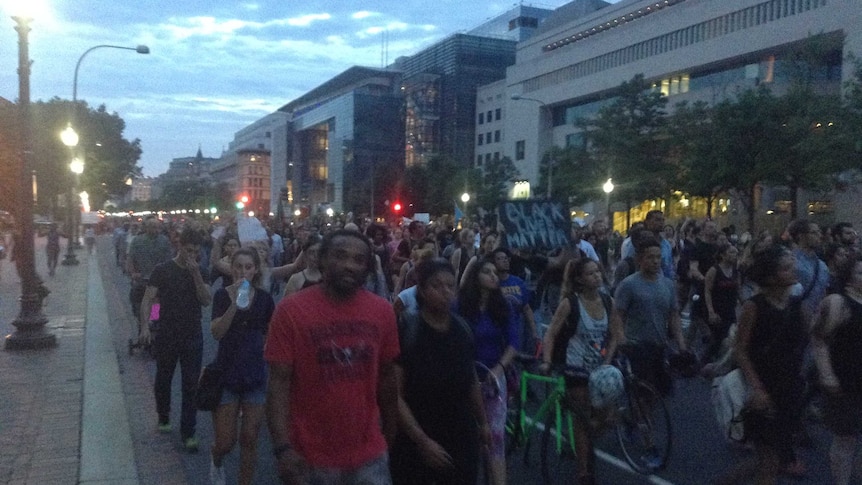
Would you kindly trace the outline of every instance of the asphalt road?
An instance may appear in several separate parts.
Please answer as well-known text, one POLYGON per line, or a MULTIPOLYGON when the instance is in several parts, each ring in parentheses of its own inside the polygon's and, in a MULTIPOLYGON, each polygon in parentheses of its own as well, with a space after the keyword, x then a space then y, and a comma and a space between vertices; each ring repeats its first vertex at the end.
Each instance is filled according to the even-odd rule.
MULTIPOLYGON (((612 432, 598 438, 597 482, 603 485, 690 485, 708 484, 715 478, 750 456, 750 451, 726 443, 714 419, 710 403, 710 382, 700 378, 676 380, 674 392, 668 402, 671 411, 674 441, 670 461, 666 469, 654 477, 635 474, 625 463, 612 432)), ((147 397, 152 407, 151 389, 155 366, 151 358, 139 351, 128 357, 127 339, 132 333, 131 315, 127 306, 128 279, 114 264, 108 236, 99 240, 99 256, 102 263, 102 273, 109 300, 113 297, 116 302, 110 309, 118 355, 127 366, 144 366, 150 382, 126 382, 127 401, 147 397)), ((208 484, 209 450, 213 440, 210 414, 201 412, 198 416, 198 434, 201 444, 201 452, 194 454, 185 453, 179 446, 179 439, 172 445, 178 465, 171 483, 208 484)), ((829 435, 818 423, 807 423, 814 445, 800 451, 808 466, 808 474, 800 479, 782 478, 781 484, 820 485, 830 483, 828 476, 828 457, 829 435)), ((529 464, 524 464, 523 455, 517 452, 509 461, 509 484, 541 485, 537 457, 533 456, 529 464)), ((260 435, 258 467, 255 484, 278 484, 267 430, 265 426, 260 435)), ((209 307, 204 312, 204 365, 214 359, 217 344, 209 334, 209 307)), ((238 464, 238 448, 234 450, 225 460, 228 483, 235 483, 238 464)), ((180 386, 178 372, 174 380, 172 422, 179 423, 180 386)), ((156 433, 154 421, 151 427, 147 425, 141 433, 156 433)), ((162 479, 149 481, 143 478, 141 483, 163 484, 168 482, 162 479)), ((138 457, 139 466, 155 466, 138 457)), ((123 378, 130 380, 132 373, 127 372, 123 378)), ((575 483, 573 479, 560 483, 575 483)))

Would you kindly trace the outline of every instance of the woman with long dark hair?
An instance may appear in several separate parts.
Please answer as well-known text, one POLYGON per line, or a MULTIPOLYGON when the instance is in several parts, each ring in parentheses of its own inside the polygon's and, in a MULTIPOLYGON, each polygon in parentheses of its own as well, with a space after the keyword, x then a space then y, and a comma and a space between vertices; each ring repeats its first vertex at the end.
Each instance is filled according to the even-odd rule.
POLYGON ((392 478, 395 485, 451 484, 456 485, 476 485, 480 440, 488 443, 489 433, 479 383, 474 366, 475 347, 471 330, 463 318, 452 312, 456 291, 454 270, 446 259, 439 258, 423 261, 416 266, 418 312, 407 312, 399 318, 399 335, 401 354, 396 365, 399 393, 399 434, 390 452, 392 478))
POLYGON ((542 346, 543 354, 542 370, 547 373, 552 363, 565 366, 566 398, 573 407, 581 411, 576 416, 574 431, 579 474, 577 484, 582 485, 595 485, 594 452, 588 420, 591 413, 591 405, 588 387, 588 374, 601 366, 604 359, 603 352, 608 336, 609 315, 612 302, 612 298, 599 292, 604 282, 599 264, 588 257, 568 262, 565 268, 561 299, 550 325, 545 333, 542 346))
POLYGON ((489 449, 489 473, 492 485, 504 485, 506 481, 505 448, 506 388, 505 369, 511 364, 517 353, 520 332, 514 313, 500 288, 495 264, 490 259, 482 259, 464 275, 466 282, 461 287, 458 297, 459 314, 466 320, 473 330, 476 349, 476 359, 490 370, 486 379, 496 379, 496 388, 500 389, 500 395, 485 397, 485 410, 491 430, 491 443, 489 449))

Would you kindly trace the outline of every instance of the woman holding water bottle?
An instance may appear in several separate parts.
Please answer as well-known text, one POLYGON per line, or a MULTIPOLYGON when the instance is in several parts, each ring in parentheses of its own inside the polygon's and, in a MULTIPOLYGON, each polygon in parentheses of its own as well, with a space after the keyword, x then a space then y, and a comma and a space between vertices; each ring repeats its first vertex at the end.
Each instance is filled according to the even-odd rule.
POLYGON ((257 456, 258 433, 263 422, 267 375, 263 354, 263 348, 269 321, 274 309, 273 297, 261 287, 262 267, 259 253, 254 248, 240 248, 231 255, 231 269, 234 283, 216 291, 213 299, 211 333, 219 342, 216 364, 223 370, 224 386, 221 402, 213 413, 213 422, 215 434, 210 471, 211 483, 220 485, 225 483, 223 459, 230 452, 237 440, 238 417, 242 417, 239 431, 240 457, 239 484, 252 484, 257 456))

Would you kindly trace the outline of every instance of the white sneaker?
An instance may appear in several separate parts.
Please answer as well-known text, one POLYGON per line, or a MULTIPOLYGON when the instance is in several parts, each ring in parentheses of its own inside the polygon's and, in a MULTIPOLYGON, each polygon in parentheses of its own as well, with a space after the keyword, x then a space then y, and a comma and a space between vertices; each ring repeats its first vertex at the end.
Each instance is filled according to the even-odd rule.
POLYGON ((213 485, 226 485, 226 480, 225 475, 223 467, 217 467, 211 459, 210 474, 210 480, 213 485))

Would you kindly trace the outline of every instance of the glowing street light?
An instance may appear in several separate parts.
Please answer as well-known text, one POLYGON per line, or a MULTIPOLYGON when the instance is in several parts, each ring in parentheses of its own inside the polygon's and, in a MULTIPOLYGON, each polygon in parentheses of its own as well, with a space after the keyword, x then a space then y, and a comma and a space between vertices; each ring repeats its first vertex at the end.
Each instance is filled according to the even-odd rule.
POLYGON ((603 184, 602 188, 606 195, 606 196, 608 223, 609 228, 613 231, 613 214, 610 208, 610 196, 614 189, 614 185, 612 181, 612 178, 608 178, 606 182, 603 184))

